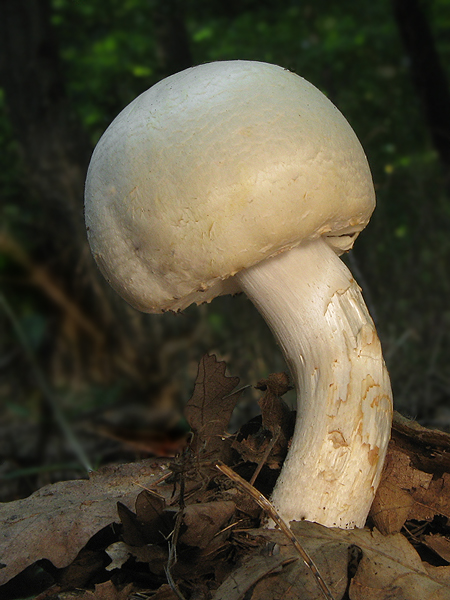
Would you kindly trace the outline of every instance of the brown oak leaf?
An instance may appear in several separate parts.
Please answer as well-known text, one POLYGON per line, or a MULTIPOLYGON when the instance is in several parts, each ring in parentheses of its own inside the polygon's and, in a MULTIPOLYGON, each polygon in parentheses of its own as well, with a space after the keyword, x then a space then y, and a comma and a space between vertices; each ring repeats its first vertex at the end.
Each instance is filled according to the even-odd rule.
POLYGON ((197 454, 201 451, 215 458, 220 458, 223 450, 223 439, 226 435, 227 426, 239 396, 238 392, 232 393, 239 382, 239 378, 225 375, 226 366, 225 362, 219 362, 214 355, 205 355, 199 365, 193 394, 185 408, 185 415, 194 435, 191 446, 192 450, 197 454))

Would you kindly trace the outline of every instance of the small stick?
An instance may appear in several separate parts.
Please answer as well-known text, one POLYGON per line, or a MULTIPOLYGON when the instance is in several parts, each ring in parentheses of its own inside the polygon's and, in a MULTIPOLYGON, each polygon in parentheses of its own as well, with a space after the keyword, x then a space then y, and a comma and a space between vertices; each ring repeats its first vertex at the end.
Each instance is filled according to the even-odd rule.
POLYGON ((269 500, 248 482, 242 478, 229 467, 218 460, 216 464, 216 468, 232 480, 255 500, 255 501, 268 515, 272 519, 291 542, 301 557, 304 563, 312 572, 326 600, 335 600, 331 592, 314 562, 308 554, 303 548, 298 540, 287 524, 278 514, 275 508, 269 500))
POLYGON ((169 567, 165 567, 166 578, 171 589, 176 595, 180 600, 186 600, 186 599, 179 589, 173 578, 169 567))
POLYGON ((279 438, 281 431, 280 425, 278 425, 272 433, 272 438, 265 451, 264 454, 251 478, 249 483, 253 486, 262 468, 266 462, 269 455, 279 438))
POLYGON ((244 386, 235 391, 234 391, 229 394, 225 396, 223 396, 222 400, 226 399, 240 393, 246 389, 247 389, 253 386, 250 384, 248 384, 244 386))
POLYGON ((167 580, 170 587, 180 600, 186 600, 173 578, 171 571, 172 567, 177 563, 177 547, 178 539, 183 518, 183 512, 186 505, 185 502, 185 476, 186 454, 185 450, 182 454, 182 468, 179 474, 180 476, 179 509, 176 516, 174 528, 171 535, 172 539, 169 543, 169 555, 167 564, 164 568, 167 580))

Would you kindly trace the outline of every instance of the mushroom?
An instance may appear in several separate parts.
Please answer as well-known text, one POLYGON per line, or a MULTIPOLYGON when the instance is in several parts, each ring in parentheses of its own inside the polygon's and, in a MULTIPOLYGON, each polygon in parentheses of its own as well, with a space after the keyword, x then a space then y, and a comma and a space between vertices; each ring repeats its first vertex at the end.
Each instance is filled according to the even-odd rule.
POLYGON ((371 216, 376 199, 367 160, 355 133, 337 108, 315 87, 297 75, 278 66, 252 61, 223 61, 194 67, 166 78, 139 96, 116 117, 96 146, 87 174, 85 210, 89 242, 98 266, 113 288, 130 304, 143 312, 181 311, 192 303, 210 302, 217 295, 244 292, 265 318, 284 354, 296 386, 298 398, 297 421, 291 446, 271 498, 281 517, 288 521, 305 519, 335 528, 363 527, 380 478, 390 433, 392 402, 390 384, 377 333, 358 286, 339 255, 349 250, 371 216))

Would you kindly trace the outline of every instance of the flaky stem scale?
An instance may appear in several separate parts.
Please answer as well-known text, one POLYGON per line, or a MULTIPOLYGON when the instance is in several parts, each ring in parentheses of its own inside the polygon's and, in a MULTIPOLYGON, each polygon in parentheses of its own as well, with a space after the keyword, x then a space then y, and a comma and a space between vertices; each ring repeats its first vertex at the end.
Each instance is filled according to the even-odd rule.
POLYGON ((307 519, 330 527, 348 528, 363 527, 379 482, 389 439, 392 416, 392 396, 389 377, 385 365, 378 336, 357 284, 348 269, 322 237, 264 261, 235 275, 240 286, 265 319, 277 340, 288 364, 297 390, 297 421, 290 449, 273 493, 272 500, 279 513, 286 521, 307 519))

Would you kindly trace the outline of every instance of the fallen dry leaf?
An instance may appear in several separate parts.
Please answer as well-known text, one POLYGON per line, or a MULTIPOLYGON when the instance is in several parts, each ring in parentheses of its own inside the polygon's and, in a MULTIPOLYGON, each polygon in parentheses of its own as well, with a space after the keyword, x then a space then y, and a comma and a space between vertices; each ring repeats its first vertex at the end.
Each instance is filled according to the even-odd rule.
POLYGON ((399 532, 407 520, 431 521, 435 515, 442 515, 450 518, 450 473, 445 471, 450 469, 450 435, 443 432, 427 430, 395 412, 392 436, 381 481, 371 509, 371 517, 379 530, 386 534, 399 532))
POLYGON ((27 498, 8 503, 0 504, 0 586, 5 583, 28 566, 41 559, 47 559, 57 568, 65 567, 70 564, 92 536, 101 529, 114 522, 118 522, 117 504, 119 500, 128 507, 134 507, 138 494, 167 472, 167 459, 151 459, 139 463, 105 467, 91 474, 89 480, 66 481, 44 487, 27 498))
POLYGON ((267 556, 252 556, 240 567, 233 572, 218 589, 214 595, 212 600, 241 600, 247 593, 249 589, 259 581, 276 571, 278 572, 283 566, 293 561, 287 560, 283 557, 267 556))
POLYGON ((355 576, 351 581, 349 593, 350 600, 450 600, 450 587, 433 576, 433 571, 428 571, 417 552, 402 534, 395 534, 384 536, 376 530, 372 532, 365 530, 343 531, 342 535, 361 549, 363 554, 355 576))
POLYGON ((433 535, 425 535, 423 541, 427 547, 431 549, 448 563, 450 563, 450 539, 438 534, 433 535))
POLYGON ((153 595, 153 593, 151 597, 151 600, 179 600, 179 596, 171 589, 169 585, 165 584, 166 585, 161 586, 157 592, 153 595))
POLYGON ((427 490, 422 489, 414 490, 412 494, 414 502, 409 515, 409 519, 424 520, 429 519, 436 515, 441 515, 450 518, 450 473, 444 473, 439 477, 437 477, 432 480, 427 490))
POLYGON ((226 367, 226 362, 218 362, 214 355, 205 355, 200 362, 193 394, 185 408, 185 416, 192 429, 194 436, 191 447, 195 453, 202 451, 211 455, 221 453, 224 448, 223 440, 233 411, 239 396, 238 393, 231 394, 239 382, 239 377, 230 377, 225 375, 226 367))
MULTIPOLYGON (((227 425, 238 395, 234 390, 239 379, 225 376, 225 364, 208 355, 202 359, 193 395, 185 412, 194 433, 194 443, 175 461, 149 459, 141 463, 103 469, 92 475, 89 481, 74 481, 48 486, 28 498, 0 506, 0 585, 40 559, 47 558, 58 570, 46 597, 59 593, 60 600, 128 600, 132 588, 116 588, 111 581, 145 583, 150 587, 142 593, 157 600, 170 600, 181 597, 166 584, 168 572, 184 597, 220 600, 273 600, 282 599, 322 600, 323 595, 311 571, 305 565, 288 537, 278 530, 256 529, 260 510, 252 497, 237 489, 230 479, 218 474, 213 466, 217 459, 231 456, 227 425), (67 587, 89 586, 100 576, 112 579, 87 591, 60 592, 67 587), (102 529, 120 520, 120 527, 106 529, 95 537, 95 547, 86 544, 102 529), (173 476, 162 485, 150 487, 169 473, 173 476)), ((314 561, 336 600, 450 600, 450 566, 427 565, 404 535, 398 533, 384 536, 376 530, 332 530, 310 522, 292 523, 292 529, 300 543, 314 561)), ((450 515, 450 435, 430 431, 397 416, 386 468, 372 515, 387 532, 399 531, 407 519, 430 519, 435 515, 450 515)), ((233 465, 248 478, 255 472, 254 464, 243 461, 252 454, 262 463, 278 460, 288 440, 274 450, 274 434, 286 427, 287 412, 278 401, 287 385, 286 378, 275 375, 262 383, 266 393, 262 402, 262 417, 255 429, 248 429, 250 442, 233 465), (258 434, 264 429, 272 431, 268 438, 258 434)), ((449 560, 450 527, 443 516, 430 523, 408 523, 411 541, 436 565, 449 560)), ((276 472, 268 468, 259 477, 271 492, 270 476, 276 472)), ((27 572, 20 576, 25 583, 27 572)))
MULTIPOLYGON (((410 457, 392 441, 389 447, 381 482, 371 508, 370 514, 377 527, 383 534, 398 533, 409 518, 414 504, 413 491, 423 490, 427 491, 433 478, 432 474, 422 472, 412 466, 410 457)), ((434 513, 429 511, 425 514, 428 519, 433 517, 434 513)))
POLYGON ((265 392, 263 396, 258 403, 261 409, 262 421, 262 427, 273 432, 277 425, 279 426, 288 439, 292 435, 295 424, 292 418, 292 412, 282 398, 288 391, 293 389, 287 373, 282 372, 272 374, 265 379, 259 381, 255 387, 257 389, 265 392))
MULTIPOLYGON (((252 591, 249 600, 296 600, 300 598, 304 600, 323 600, 324 595, 312 573, 298 556, 295 560, 286 566, 278 573, 274 574, 258 582, 252 591)), ((310 549, 309 553, 323 578, 327 584, 333 597, 337 599, 343 597, 347 584, 348 549, 347 544, 330 542, 323 544, 322 539, 314 550, 310 549)), ((290 553, 291 561, 295 557, 290 553)))
POLYGON ((212 540, 229 521, 235 512, 236 507, 234 503, 229 501, 210 502, 202 504, 196 504, 188 505, 183 511, 183 524, 187 529, 179 538, 179 542, 202 549, 207 548, 212 540))
POLYGON ((370 514, 376 526, 385 536, 394 533, 399 533, 408 519, 411 508, 414 502, 410 492, 399 487, 395 482, 385 479, 380 485, 375 498, 372 504, 370 514))
POLYGON ((106 548, 106 553, 111 560, 110 564, 106 566, 106 571, 112 571, 116 569, 120 569, 127 561, 130 557, 131 553, 130 550, 130 546, 121 541, 117 541, 119 542, 115 542, 106 548))
MULTIPOLYGON (((249 535, 256 538, 265 538, 266 544, 261 551, 265 553, 272 548, 273 556, 250 556, 244 564, 233 572, 229 578, 221 585, 212 600, 240 600, 244 597, 249 600, 275 600, 282 599, 323 600, 323 593, 311 571, 304 563, 288 538, 280 531, 272 529, 250 530, 249 535)), ((293 531, 304 549, 312 559, 336 600, 342 598, 347 586, 348 557, 350 544, 346 538, 341 538, 338 530, 331 530, 315 524, 314 523, 294 523, 293 526, 301 525, 293 531)))
MULTIPOLYGON (((441 567, 437 567, 429 565, 425 563, 425 566, 429 574, 434 580, 438 582, 443 586, 445 586, 450 590, 450 566, 441 567)), ((445 599, 450 598, 450 594, 449 596, 444 596, 445 599)))
MULTIPOLYGON (((362 557, 350 584, 349 600, 450 600, 450 588, 445 578, 448 574, 427 568, 416 551, 402 534, 383 535, 375 529, 371 531, 367 529, 345 530, 326 528, 319 524, 304 522, 291 522, 291 528, 302 546, 314 560, 322 576, 330 588, 335 598, 341 598, 343 594, 341 584, 344 590, 348 563, 348 550, 356 546, 362 550, 362 557)), ((305 567, 299 562, 276 574, 277 579, 281 577, 280 586, 288 588, 288 584, 295 587, 297 597, 307 600, 322 598, 317 593, 317 586, 306 587, 308 579, 315 583, 310 573, 306 574, 305 567)), ((263 536, 267 541, 280 546, 280 555, 293 558, 297 555, 292 545, 278 530, 255 530, 250 533, 256 536, 263 536)), ((267 581, 261 579, 262 592, 258 599, 269 600, 270 596, 265 594, 264 589, 269 589, 267 581)), ((275 582, 272 589, 278 589, 275 582)))
POLYGON ((128 585, 120 590, 117 589, 111 581, 109 581, 95 585, 94 591, 85 591, 82 595, 78 596, 78 600, 127 600, 132 592, 133 585, 128 585))
POLYGON ((78 588, 83 588, 89 581, 92 575, 93 575, 106 565, 106 558, 103 552, 83 548, 72 562, 66 567, 60 570, 57 575, 57 585, 63 590, 78 588))
POLYGON ((276 373, 271 375, 266 379, 259 381, 255 388, 264 391, 264 396, 258 401, 261 411, 261 419, 244 426, 232 442, 232 448, 238 452, 244 460, 260 464, 264 462, 270 469, 280 469, 287 453, 289 441, 293 434, 295 426, 295 415, 281 398, 292 388, 289 382, 289 376, 285 373, 276 373))
POLYGON ((106 568, 107 571, 112 571, 115 569, 120 569, 132 556, 137 562, 144 563, 148 563, 150 571, 159 577, 163 577, 165 573, 165 569, 168 559, 168 550, 156 545, 148 544, 144 546, 137 547, 128 545, 122 541, 118 541, 107 547, 106 552, 112 561, 106 568))
POLYGON ((117 506, 118 512, 123 528, 122 537, 125 543, 131 546, 138 547, 143 546, 149 543, 158 543, 164 541, 170 534, 173 529, 174 521, 174 508, 170 511, 166 511, 166 502, 164 497, 152 493, 148 490, 143 490, 137 497, 135 507, 136 514, 120 501, 117 506))

